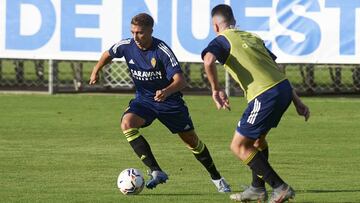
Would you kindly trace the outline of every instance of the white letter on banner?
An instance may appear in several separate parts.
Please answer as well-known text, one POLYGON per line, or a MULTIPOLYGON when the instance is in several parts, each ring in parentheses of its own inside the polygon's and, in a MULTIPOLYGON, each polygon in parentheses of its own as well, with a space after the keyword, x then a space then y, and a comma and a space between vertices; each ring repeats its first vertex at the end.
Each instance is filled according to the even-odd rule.
POLYGON ((360 8, 360 1, 358 0, 327 0, 325 6, 325 7, 334 8, 339 8, 340 10, 340 54, 343 55, 355 55, 355 32, 356 28, 355 25, 360 25, 360 22, 356 23, 356 12, 355 12, 357 8, 360 8))
POLYGON ((281 35, 276 38, 276 42, 279 48, 286 53, 292 55, 305 55, 310 54, 315 51, 318 47, 320 43, 321 39, 321 30, 318 24, 314 21, 312 19, 301 16, 296 15, 292 10, 294 6, 299 5, 305 7, 305 11, 318 12, 320 11, 320 6, 317 0, 299 0, 295 1, 283 0, 279 0, 276 11, 278 18, 279 23, 290 30, 296 31, 305 35, 305 40, 301 42, 296 42, 292 40, 290 36, 286 35, 281 35))
POLYGON ((7 0, 6 3, 6 40, 5 38, 6 49, 23 50, 34 50, 39 48, 45 45, 49 41, 53 34, 55 29, 56 20, 54 7, 50 0, 7 0), (23 22, 20 21, 22 11, 20 6, 30 4, 38 9, 41 16, 41 21, 39 30, 35 33, 30 35, 22 35, 20 31, 23 22))
POLYGON ((61 51, 72 51, 95 52, 101 52, 101 38, 96 38, 76 37, 75 32, 76 28, 99 28, 99 15, 91 14, 76 14, 76 5, 101 5, 102 1, 100 0, 68 0, 64 1, 61 1, 61 51))
MULTIPOLYGON (((195 38, 192 29, 192 10, 193 12, 192 5, 192 1, 196 0, 178 0, 177 3, 177 32, 179 41, 182 47, 189 52, 195 54, 200 54, 201 52, 215 36, 215 34, 212 30, 212 26, 209 26, 209 30, 207 38, 203 39, 199 39, 195 38)), ((205 9, 211 9, 217 5, 224 2, 224 0, 210 0, 210 8, 202 8, 205 9)), ((209 14, 208 18, 204 18, 203 21, 205 23, 211 23, 211 17, 209 14)))

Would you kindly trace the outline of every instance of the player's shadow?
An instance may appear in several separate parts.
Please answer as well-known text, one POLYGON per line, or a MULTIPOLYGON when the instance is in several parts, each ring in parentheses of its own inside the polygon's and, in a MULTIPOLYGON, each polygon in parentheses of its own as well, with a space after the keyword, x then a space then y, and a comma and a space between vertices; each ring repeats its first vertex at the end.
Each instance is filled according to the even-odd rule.
MULTIPOLYGON (((355 192, 360 192, 360 189, 340 190, 342 189, 330 190, 323 190, 325 189, 319 190, 321 189, 317 190, 316 189, 314 190, 296 190, 297 195, 298 194, 307 193, 345 193, 350 192, 348 193, 355 192)), ((165 193, 151 194, 147 194, 145 195, 152 196, 175 196, 182 195, 186 196, 199 195, 206 195, 210 194, 206 192, 201 192, 199 193, 165 193)), ((240 191, 232 191, 235 192, 242 192, 240 191)))
POLYGON ((337 193, 356 192, 360 192, 360 189, 356 189, 344 190, 341 189, 329 190, 324 189, 320 190, 321 189, 317 190, 316 189, 314 190, 296 190, 296 193, 337 193))
POLYGON ((152 196, 195 196, 202 195, 206 196, 210 194, 209 193, 203 192, 202 193, 200 192, 198 193, 166 193, 150 194, 145 194, 143 195, 152 196))
MULTIPOLYGON (((347 193, 356 192, 360 192, 360 189, 354 189, 346 190, 342 189, 328 190, 324 189, 320 190, 321 189, 317 190, 316 189, 314 190, 296 190, 297 195, 298 194, 311 193, 347 193)), ((295 202, 300 203, 316 203, 318 202, 310 201, 298 201, 298 200, 295 202)), ((347 201, 345 202, 340 202, 343 203, 358 203, 358 201, 347 201)))
MULTIPOLYGON (((337 189, 333 190, 329 189, 316 189, 312 190, 296 190, 297 195, 298 194, 311 193, 343 193, 360 192, 360 189, 351 189, 347 190, 343 189, 337 189)), ((206 196, 210 194, 206 192, 200 192, 198 193, 169 193, 151 194, 146 194, 144 195, 151 196, 180 196, 178 195, 185 196, 195 196, 202 195, 206 196)), ((313 201, 304 201, 296 200, 297 203, 317 203, 313 201)), ((344 203, 359 203, 357 202, 347 201, 345 202, 341 202, 344 203)), ((232 191, 235 192, 240 192, 238 191, 232 191)))

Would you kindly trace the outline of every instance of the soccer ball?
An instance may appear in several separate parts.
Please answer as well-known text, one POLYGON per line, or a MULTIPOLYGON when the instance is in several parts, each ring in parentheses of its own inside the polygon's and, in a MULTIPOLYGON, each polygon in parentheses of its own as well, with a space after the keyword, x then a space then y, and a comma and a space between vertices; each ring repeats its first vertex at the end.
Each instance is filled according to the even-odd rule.
POLYGON ((134 195, 138 194, 143 190, 145 182, 142 174, 140 170, 132 168, 130 168, 123 170, 119 175, 117 181, 117 185, 120 191, 125 195, 134 195))

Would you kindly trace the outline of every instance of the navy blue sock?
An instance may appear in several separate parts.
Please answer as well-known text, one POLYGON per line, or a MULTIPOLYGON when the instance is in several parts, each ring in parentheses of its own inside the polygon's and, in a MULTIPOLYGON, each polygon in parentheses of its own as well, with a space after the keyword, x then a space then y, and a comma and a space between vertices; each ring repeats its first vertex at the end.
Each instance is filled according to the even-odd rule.
POLYGON ((149 167, 151 171, 158 170, 162 171, 154 156, 151 150, 150 146, 146 140, 143 136, 139 136, 139 137, 129 142, 131 146, 135 152, 145 165, 149 167))
POLYGON ((194 155, 199 162, 204 166, 209 173, 211 177, 213 180, 217 180, 221 178, 221 177, 217 169, 216 168, 211 156, 206 146, 205 144, 202 152, 198 154, 194 153, 194 155))
POLYGON ((246 164, 251 168, 254 173, 258 175, 267 183, 273 188, 276 188, 283 184, 284 182, 280 177, 273 169, 263 154, 258 152, 259 151, 255 151, 250 155, 249 160, 245 161, 246 164))
MULTIPOLYGON (((261 178, 253 171, 252 172, 252 181, 251 185, 254 187, 258 188, 261 187, 265 187, 265 181, 261 178)), ((262 154, 263 154, 267 161, 269 156, 269 151, 268 147, 264 149, 258 152, 262 154)))

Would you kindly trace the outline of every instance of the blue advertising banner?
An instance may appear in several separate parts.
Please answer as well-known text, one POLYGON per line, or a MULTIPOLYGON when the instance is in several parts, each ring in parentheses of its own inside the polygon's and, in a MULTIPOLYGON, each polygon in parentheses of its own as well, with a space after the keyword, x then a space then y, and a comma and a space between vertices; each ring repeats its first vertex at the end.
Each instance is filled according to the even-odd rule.
POLYGON ((154 35, 167 43, 173 50, 180 61, 199 62, 201 52, 215 35, 212 29, 210 13, 212 8, 218 4, 224 3, 232 6, 237 22, 237 28, 256 33, 264 39, 266 46, 276 54, 280 63, 360 63, 360 0, 216 0, 0 0, 0 58, 16 58, 97 60, 102 52, 109 49, 111 45, 125 38, 131 37, 130 28, 131 17, 141 12, 146 12, 153 16, 155 21, 154 35))

